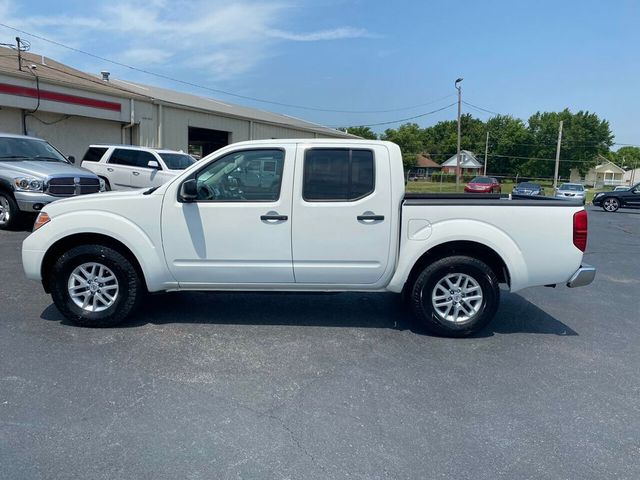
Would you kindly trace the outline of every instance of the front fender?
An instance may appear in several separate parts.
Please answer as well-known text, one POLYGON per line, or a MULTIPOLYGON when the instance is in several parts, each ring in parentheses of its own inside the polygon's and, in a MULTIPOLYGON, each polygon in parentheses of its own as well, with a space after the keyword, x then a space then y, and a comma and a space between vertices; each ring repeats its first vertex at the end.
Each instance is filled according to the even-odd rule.
POLYGON ((133 254, 140 264, 149 291, 156 291, 165 290, 177 284, 166 266, 162 246, 158 220, 151 222, 143 228, 125 217, 110 212, 95 210, 84 210, 63 213, 54 217, 51 221, 27 237, 22 245, 23 265, 28 277, 37 280, 41 280, 41 274, 42 262, 48 250, 57 242, 75 234, 97 234, 106 236, 114 239, 126 246, 133 254))

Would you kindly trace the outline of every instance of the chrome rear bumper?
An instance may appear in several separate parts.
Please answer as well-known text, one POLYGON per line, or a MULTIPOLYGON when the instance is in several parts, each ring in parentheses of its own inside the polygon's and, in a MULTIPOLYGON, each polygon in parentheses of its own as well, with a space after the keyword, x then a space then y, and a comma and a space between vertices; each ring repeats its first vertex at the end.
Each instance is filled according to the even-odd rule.
POLYGON ((590 265, 583 264, 571 277, 568 281, 566 286, 571 288, 584 286, 588 285, 593 282, 596 272, 596 268, 590 265))

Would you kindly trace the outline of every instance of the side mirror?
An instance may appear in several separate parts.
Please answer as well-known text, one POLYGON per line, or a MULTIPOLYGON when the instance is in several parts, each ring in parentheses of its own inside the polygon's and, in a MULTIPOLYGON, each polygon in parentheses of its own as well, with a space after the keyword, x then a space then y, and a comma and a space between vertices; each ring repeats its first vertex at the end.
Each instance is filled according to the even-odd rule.
POLYGON ((159 169, 160 169, 160 166, 157 160, 150 160, 147 165, 148 168, 159 169))
POLYGON ((192 179, 187 180, 181 185, 180 190, 180 199, 184 202, 189 203, 197 200, 197 183, 196 179, 192 178, 192 179))
POLYGON ((73 155, 69 155, 67 158, 70 163, 75 164, 75 157, 73 155))

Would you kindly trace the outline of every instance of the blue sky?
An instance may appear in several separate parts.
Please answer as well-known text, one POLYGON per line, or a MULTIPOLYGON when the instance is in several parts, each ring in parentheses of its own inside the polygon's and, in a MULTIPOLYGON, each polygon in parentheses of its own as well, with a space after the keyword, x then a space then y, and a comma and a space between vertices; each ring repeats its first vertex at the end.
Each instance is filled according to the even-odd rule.
MULTIPOLYGON (((296 1, 135 1, 0 1, 1 22, 107 58, 208 87, 278 102, 339 110, 385 110, 420 105, 410 109, 380 113, 340 113, 298 109, 238 99, 163 80, 108 63, 23 34, 32 44, 32 52, 41 53, 88 72, 110 71, 117 78, 155 84, 299 117, 331 126, 370 124, 408 118, 455 102, 453 80, 463 76, 464 100, 486 109, 525 118, 539 110, 591 110, 610 121, 617 142, 640 144, 640 0, 492 1, 342 1, 336 0, 296 1)), ((415 121, 424 126, 456 116, 453 107, 415 121)), ((10 42, 17 33, 0 26, 0 42, 10 42)), ((463 107, 480 118, 489 118, 490 114, 463 107)), ((397 123, 374 128, 379 132, 397 123)))

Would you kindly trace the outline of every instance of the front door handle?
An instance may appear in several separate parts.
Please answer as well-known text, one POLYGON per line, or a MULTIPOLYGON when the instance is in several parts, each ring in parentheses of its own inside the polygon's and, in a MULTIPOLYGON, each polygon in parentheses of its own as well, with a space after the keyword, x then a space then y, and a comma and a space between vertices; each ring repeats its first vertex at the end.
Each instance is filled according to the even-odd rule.
POLYGON ((261 215, 260 219, 263 221, 286 221, 288 220, 288 216, 284 215, 272 214, 267 214, 265 215, 261 215))
POLYGON ((133 171, 132 174, 136 176, 140 175, 140 173, 136 171, 133 171))
POLYGON ((385 216, 381 215, 365 214, 367 215, 361 215, 357 216, 357 220, 360 221, 383 221, 385 216))
POLYGON ((112 172, 114 171, 114 169, 109 167, 108 166, 107 171, 112 172))

